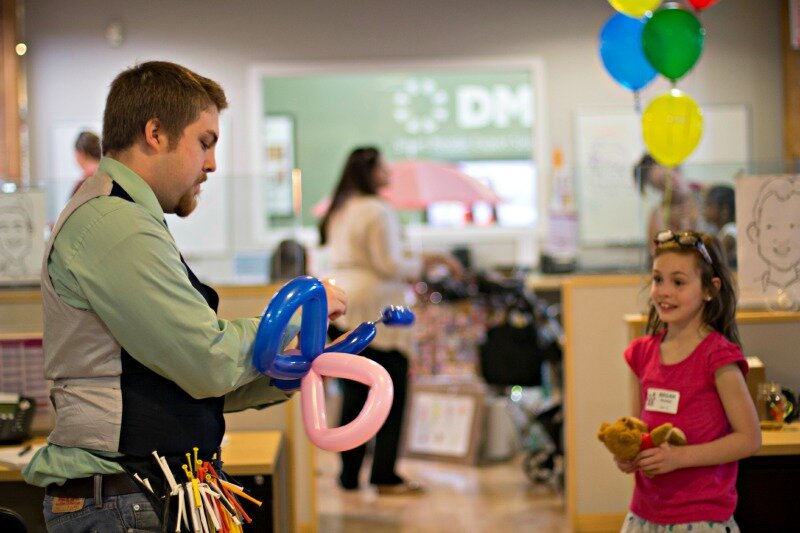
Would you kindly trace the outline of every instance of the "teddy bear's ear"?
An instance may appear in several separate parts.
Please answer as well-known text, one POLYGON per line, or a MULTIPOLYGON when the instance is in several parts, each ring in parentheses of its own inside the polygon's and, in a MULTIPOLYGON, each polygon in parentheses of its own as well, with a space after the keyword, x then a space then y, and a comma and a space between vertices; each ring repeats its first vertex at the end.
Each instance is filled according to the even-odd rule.
POLYGON ((673 427, 670 431, 667 436, 667 441, 672 445, 684 445, 688 442, 686 437, 684 433, 681 429, 673 427))
POLYGON ((645 422, 640 419, 636 417, 630 416, 632 417, 627 417, 631 425, 630 427, 634 428, 642 432, 648 432, 648 426, 645 422))
POLYGON ((602 422, 599 430, 597 434, 597 438, 602 442, 605 442, 605 432, 606 430, 609 426, 609 424, 605 422, 602 422))
POLYGON ((671 423, 665 423, 660 425, 653 429, 650 433, 652 441, 657 446, 668 440, 668 436, 673 427, 671 423))

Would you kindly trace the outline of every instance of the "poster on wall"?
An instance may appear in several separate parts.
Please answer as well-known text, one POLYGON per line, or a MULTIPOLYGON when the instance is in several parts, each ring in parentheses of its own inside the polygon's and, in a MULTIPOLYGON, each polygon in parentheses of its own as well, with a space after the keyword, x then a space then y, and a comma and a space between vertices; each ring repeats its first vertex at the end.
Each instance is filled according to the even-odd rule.
POLYGON ((456 390, 451 387, 434 384, 415 384, 412 389, 406 435, 405 454, 414 457, 469 464, 473 464, 477 461, 483 416, 484 396, 482 392, 473 390, 456 390))
POLYGON ((294 121, 290 115, 271 114, 264 118, 262 143, 263 155, 263 167, 266 173, 267 185, 266 205, 271 217, 289 217, 293 215, 293 202, 292 171, 295 166, 294 143, 294 121))
POLYGON ((45 243, 44 239, 45 217, 45 193, 39 189, 9 193, 0 193, 0 285, 25 285, 38 284, 45 243))
POLYGON ((764 308, 775 311, 797 310, 800 306, 800 175, 744 176, 736 177, 736 213, 738 276, 741 307, 764 308))

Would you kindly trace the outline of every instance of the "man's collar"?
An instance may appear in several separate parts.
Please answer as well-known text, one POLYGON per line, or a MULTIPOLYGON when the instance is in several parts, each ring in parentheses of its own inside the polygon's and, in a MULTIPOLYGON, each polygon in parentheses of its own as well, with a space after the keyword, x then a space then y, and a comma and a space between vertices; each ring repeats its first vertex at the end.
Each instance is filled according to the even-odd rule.
POLYGON ((106 173, 126 191, 136 203, 142 206, 155 218, 160 221, 164 221, 164 213, 153 191, 147 183, 137 174, 122 163, 108 156, 104 156, 101 160, 98 170, 106 173))

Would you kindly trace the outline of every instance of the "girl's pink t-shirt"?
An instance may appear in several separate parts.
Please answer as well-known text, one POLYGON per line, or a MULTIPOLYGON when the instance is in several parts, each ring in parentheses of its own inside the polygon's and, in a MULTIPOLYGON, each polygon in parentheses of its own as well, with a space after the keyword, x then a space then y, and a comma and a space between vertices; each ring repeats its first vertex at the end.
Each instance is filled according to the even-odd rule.
MULTIPOLYGON (((749 368, 739 347, 717 332, 711 332, 684 361, 671 365, 662 364, 660 345, 667 331, 635 339, 625 351, 625 359, 639 380, 641 387, 641 418, 651 429, 668 422, 681 429, 686 435, 688 444, 700 444, 718 439, 732 431, 716 388, 715 371, 725 365, 737 364, 745 376, 749 368), (648 409, 648 392, 655 394, 656 390, 667 391, 661 393, 673 398, 672 392, 678 393, 676 414, 648 409)), ((713 466, 686 468, 648 478, 637 470, 630 511, 644 519, 659 524, 676 524, 704 521, 726 521, 732 516, 737 504, 736 482, 738 463, 733 462, 713 466)))

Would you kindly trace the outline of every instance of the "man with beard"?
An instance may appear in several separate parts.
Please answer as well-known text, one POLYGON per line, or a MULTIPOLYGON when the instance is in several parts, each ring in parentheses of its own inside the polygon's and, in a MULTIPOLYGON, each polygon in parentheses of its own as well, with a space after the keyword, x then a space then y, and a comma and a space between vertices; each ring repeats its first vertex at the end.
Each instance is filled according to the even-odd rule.
MULTIPOLYGON (((164 456, 177 480, 186 453, 194 450, 200 460, 217 460, 224 431, 223 412, 266 406, 283 401, 289 396, 252 366, 252 347, 259 319, 222 320, 217 317, 218 294, 198 280, 181 256, 164 220, 164 212, 186 217, 195 209, 202 184, 216 167, 215 148, 219 135, 218 116, 228 103, 219 84, 171 62, 146 62, 124 71, 112 82, 103 118, 103 158, 96 173, 83 184, 61 213, 46 249, 41 284, 44 313, 45 374, 53 383, 50 393, 57 417, 47 445, 36 454, 22 474, 28 483, 45 487, 44 515, 49 531, 104 531, 161 530, 160 500, 166 485, 151 452, 164 456), (148 479, 157 496, 153 497, 135 482, 132 473, 148 479)), ((342 291, 326 283, 328 310, 333 319, 346 311, 346 299, 342 291)))

